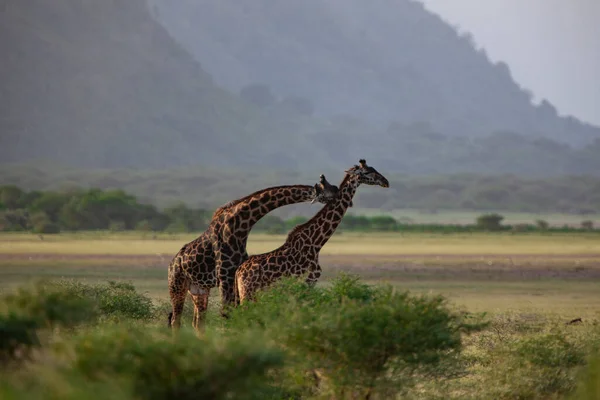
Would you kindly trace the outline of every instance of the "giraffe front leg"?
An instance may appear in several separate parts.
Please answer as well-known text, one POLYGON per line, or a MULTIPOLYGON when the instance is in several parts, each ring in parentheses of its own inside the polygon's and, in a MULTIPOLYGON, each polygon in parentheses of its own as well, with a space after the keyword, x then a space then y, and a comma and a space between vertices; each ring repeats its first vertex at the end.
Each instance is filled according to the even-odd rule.
POLYGON ((317 263, 316 265, 311 268, 309 273, 306 279, 306 284, 310 286, 310 287, 314 287, 316 284, 321 275, 322 270, 321 266, 317 263))
POLYGON ((228 316, 227 312, 229 308, 236 305, 235 282, 235 274, 237 269, 242 262, 244 254, 234 251, 230 248, 226 247, 222 247, 218 253, 218 256, 216 262, 217 275, 219 280, 221 303, 221 313, 222 317, 227 318, 228 316))

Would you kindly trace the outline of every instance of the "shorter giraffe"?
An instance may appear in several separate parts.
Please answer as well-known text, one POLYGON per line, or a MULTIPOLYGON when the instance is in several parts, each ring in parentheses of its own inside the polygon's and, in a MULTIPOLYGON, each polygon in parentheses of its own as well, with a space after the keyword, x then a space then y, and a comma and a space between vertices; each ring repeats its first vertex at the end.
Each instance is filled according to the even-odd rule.
POLYGON ((378 185, 385 188, 390 187, 387 179, 373 168, 367 165, 365 160, 361 159, 359 165, 347 170, 338 190, 332 189, 333 185, 329 184, 322 174, 319 185, 322 189, 337 192, 337 198, 323 207, 315 216, 305 223, 297 226, 290 232, 285 243, 277 249, 268 253, 250 256, 238 269, 235 276, 236 302, 240 303, 252 299, 258 290, 268 286, 279 278, 286 276, 300 276, 307 275, 306 282, 313 286, 321 275, 321 269, 318 258, 321 248, 325 245, 341 222, 346 211, 352 203, 352 199, 359 184, 378 185))

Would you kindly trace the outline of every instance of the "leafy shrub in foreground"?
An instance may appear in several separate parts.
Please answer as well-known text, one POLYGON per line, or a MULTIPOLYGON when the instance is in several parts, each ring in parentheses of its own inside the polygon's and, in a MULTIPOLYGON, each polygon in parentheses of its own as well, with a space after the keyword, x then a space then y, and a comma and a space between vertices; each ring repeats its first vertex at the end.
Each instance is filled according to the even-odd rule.
POLYGON ((136 398, 145 399, 162 399, 167 398, 190 399, 261 398, 260 391, 266 388, 265 376, 269 371, 282 365, 283 357, 281 352, 264 346, 261 341, 251 337, 241 337, 234 340, 227 340, 211 337, 200 340, 191 332, 183 330, 173 338, 170 332, 134 329, 124 329, 122 328, 84 334, 76 339, 74 368, 92 381, 117 380, 126 385, 130 383, 136 398))
POLYGON ((20 316, 11 313, 7 315, 0 315, 0 366, 10 361, 27 355, 32 347, 36 347, 40 344, 36 330, 38 326, 37 322, 33 318, 20 316))
POLYGON ((391 287, 373 287, 360 283, 357 278, 343 276, 333 281, 330 288, 310 288, 302 282, 289 279, 280 281, 270 289, 259 293, 256 302, 244 304, 232 313, 230 325, 234 326, 259 327, 299 359, 303 359, 309 369, 317 369, 337 396, 350 395, 370 396, 376 394, 388 395, 402 387, 417 370, 433 366, 459 351, 461 347, 461 332, 476 328, 466 324, 457 316, 448 311, 441 297, 417 297, 393 291, 391 287))
POLYGON ((482 388, 486 391, 482 396, 487 398, 506 399, 522 398, 531 399, 539 399, 556 398, 570 393, 576 387, 576 376, 578 368, 585 364, 586 347, 591 344, 591 339, 577 340, 569 336, 566 332, 557 329, 549 333, 543 332, 530 334, 524 337, 508 337, 489 350, 486 370, 482 375, 485 382, 490 384, 482 388))
POLYGON ((5 296, 2 300, 3 306, 12 312, 24 317, 30 318, 36 322, 40 327, 47 327, 52 328, 58 326, 71 327, 83 322, 91 320, 96 316, 96 309, 93 301, 67 286, 65 287, 50 283, 38 283, 30 288, 24 287, 18 288, 16 292, 5 296))
POLYGON ((31 318, 36 321, 40 328, 52 328, 58 326, 69 328, 84 323, 93 322, 99 319, 147 319, 152 317, 154 313, 154 306, 150 298, 137 292, 132 284, 126 283, 110 282, 106 284, 90 285, 72 281, 40 282, 30 287, 21 287, 14 292, 3 297, 0 304, 3 308, 22 316, 31 318))
POLYGON ((0 376, 0 399, 5 400, 78 400, 82 399, 91 400, 132 400, 131 389, 125 385, 121 385, 116 382, 93 382, 88 380, 83 376, 75 371, 68 370, 64 368, 57 368, 52 365, 33 365, 20 371, 0 376))
POLYGON ((574 400, 595 400, 600 399, 600 353, 596 352, 596 354, 591 358, 587 367, 583 370, 575 392, 571 398, 574 400))
POLYGON ((72 291, 93 300, 97 305, 101 316, 111 318, 127 318, 140 320, 151 318, 154 311, 154 307, 151 299, 145 295, 137 292, 134 286, 131 283, 110 281, 106 284, 94 285, 87 285, 75 282, 62 282, 61 285, 67 290, 72 291))

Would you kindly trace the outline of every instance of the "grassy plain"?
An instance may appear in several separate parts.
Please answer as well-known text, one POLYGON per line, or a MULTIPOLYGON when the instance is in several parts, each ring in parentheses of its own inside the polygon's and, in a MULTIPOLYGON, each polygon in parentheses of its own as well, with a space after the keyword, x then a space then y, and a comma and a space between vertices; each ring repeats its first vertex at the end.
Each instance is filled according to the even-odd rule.
MULTIPOLYGON (((322 255, 346 255, 401 256, 418 255, 423 256, 452 255, 516 255, 577 256, 600 255, 600 236, 594 233, 540 234, 490 233, 445 234, 394 233, 337 233, 322 250, 322 255)), ((176 253, 183 244, 195 238, 198 234, 158 234, 93 232, 77 234, 43 235, 43 239, 33 234, 0 234, 0 254, 27 254, 33 256, 39 254, 91 255, 160 255, 168 257, 176 253)), ((270 251, 285 242, 285 235, 252 234, 249 239, 248 252, 252 254, 270 251)))
MULTIPOLYGON (((319 285, 331 287, 332 278, 342 271, 357 274, 367 283, 388 283, 413 293, 440 294, 446 296, 452 309, 487 313, 485 319, 491 323, 484 331, 463 337, 464 347, 456 364, 442 365, 438 372, 448 371, 439 379, 426 376, 415 376, 419 383, 406 399, 471 399, 490 398, 567 399, 574 390, 592 349, 600 347, 598 327, 600 320, 600 241, 595 234, 527 234, 523 233, 471 234, 337 234, 325 247, 321 259, 324 273, 319 285), (584 322, 575 326, 564 323, 581 317, 584 322)), ((70 279, 89 284, 100 284, 110 280, 132 282, 138 290, 152 299, 157 307, 142 322, 122 318, 114 327, 103 322, 82 333, 96 345, 76 348, 84 356, 88 350, 102 362, 108 349, 120 348, 129 360, 128 348, 122 345, 129 342, 143 365, 163 365, 165 358, 178 353, 162 351, 167 342, 156 328, 165 328, 168 299, 166 268, 173 254, 196 235, 182 235, 94 232, 96 233, 47 235, 42 238, 29 234, 0 234, 0 296, 34 279, 70 279), (139 347, 156 335, 148 348, 139 347)), ((56 371, 55 361, 44 364, 44 360, 59 356, 46 350, 45 356, 30 373, 44 394, 53 387, 65 394, 71 385, 81 385, 83 397, 89 397, 89 381, 80 377, 72 381, 61 381, 53 377, 39 381, 39 371, 56 371)), ((207 321, 208 331, 221 339, 238 331, 218 316, 218 292, 212 290, 207 321)), ((249 245, 250 253, 270 250, 283 242, 284 236, 252 235, 249 245)), ((105 300, 110 307, 138 310, 124 293, 116 302, 111 290, 105 300)), ((6 387, 20 387, 20 375, 5 375, 4 387, 0 375, 0 398, 6 387)), ((189 330, 192 320, 189 300, 182 324, 189 330)), ((600 392, 592 387, 587 398, 577 393, 574 398, 597 399, 600 392)), ((598 371, 589 368, 588 386, 597 381, 598 371)), ((272 329, 266 329, 265 334, 251 343, 265 343, 272 329)), ((170 370, 164 381, 155 387, 165 387, 172 379, 170 370)), ((30 397, 17 394, 5 398, 49 398, 45 395, 30 397)), ((205 342, 190 341, 188 345, 206 349, 205 342)), ((177 361, 180 366, 191 360, 204 360, 203 356, 177 361)), ((68 345, 75 339, 63 333, 62 340, 68 345)), ((305 371, 292 363, 290 374, 305 371)), ((333 335, 344 333, 343 328, 327 330, 333 335)), ((24 382, 21 392, 26 393, 29 386, 38 387, 24 382)), ((188 354, 203 354, 191 346, 188 354)), ((272 378, 283 387, 289 382, 272 378)), ((277 304, 289 296, 287 290, 277 304)), ((203 376, 195 370, 189 376, 203 376)), ((310 308, 297 306, 298 312, 310 308)), ((335 342, 343 347, 346 340, 335 342)), ((362 343, 358 353, 364 354, 362 343)), ((289 395, 269 398, 289 398, 289 395)))
MULTIPOLYGON (((481 234, 356 234, 345 233, 335 235, 322 251, 321 263, 324 269, 323 284, 340 271, 355 273, 370 282, 388 282, 399 288, 421 293, 445 294, 455 305, 474 311, 501 312, 509 311, 530 312, 549 312, 575 318, 585 316, 600 319, 600 242, 595 234, 515 234, 507 233, 481 234)), ((42 238, 31 234, 0 234, 0 292, 36 278, 71 278, 93 283, 109 280, 131 281, 139 289, 156 299, 167 300, 166 268, 171 258, 183 244, 194 238, 195 234, 184 235, 94 232, 77 234, 46 235, 42 238)), ((285 236, 252 235, 248 246, 250 254, 268 251, 283 243, 285 236)), ((213 304, 218 300, 213 289, 213 304)))

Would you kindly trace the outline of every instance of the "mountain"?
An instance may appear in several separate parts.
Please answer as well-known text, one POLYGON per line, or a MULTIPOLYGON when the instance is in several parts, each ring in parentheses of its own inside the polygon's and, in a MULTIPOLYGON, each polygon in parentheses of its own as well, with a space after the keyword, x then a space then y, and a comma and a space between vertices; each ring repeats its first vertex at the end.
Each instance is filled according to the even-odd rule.
POLYGON ((515 82, 506 63, 491 63, 484 50, 476 49, 469 34, 460 33, 436 15, 426 10, 420 2, 409 0, 321 0, 285 1, 259 0, 242 2, 235 0, 183 0, 175 2, 164 0, 151 0, 158 18, 182 45, 192 52, 219 84, 235 92, 255 83, 267 84, 278 97, 299 96, 312 102, 316 113, 323 116, 350 115, 384 127, 393 122, 404 124, 428 123, 437 131, 450 136, 482 137, 496 132, 507 131, 534 137, 546 138, 576 146, 584 146, 600 136, 600 129, 570 117, 560 117, 552 104, 545 100, 533 106, 530 93, 515 82))
MULTIPOLYGON (((300 2, 276 2, 265 0, 237 3, 226 0, 216 2, 183 0, 171 3, 149 4, 144 0, 52 0, 4 0, 0 14, 0 164, 28 163, 46 170, 57 163, 78 168, 140 169, 195 168, 232 174, 243 181, 259 174, 265 183, 285 174, 336 172, 364 158, 381 170, 416 175, 455 173, 513 174, 536 177, 575 174, 600 175, 600 139, 592 140, 597 129, 555 116, 549 104, 537 109, 528 102, 526 93, 448 26, 413 2, 343 2, 307 0, 300 2), (570 124, 570 138, 581 146, 566 145, 559 135, 563 123, 570 124), (539 128, 520 132, 514 123, 539 128), (395 42, 399 52, 392 52, 390 41, 395 42), (186 49, 196 49, 197 60, 186 49), (506 124, 516 129, 499 129, 506 124)), ((209 187, 191 180, 209 198, 208 190, 224 190, 232 181, 219 180, 209 187)), ((62 177, 69 183, 70 173, 62 177)))
POLYGON ((5 0, 0 9, 0 161, 8 162, 43 159, 56 160, 84 167, 157 167, 195 164, 229 165, 232 158, 239 164, 267 161, 278 154, 277 137, 268 139, 269 129, 264 117, 236 96, 218 87, 193 57, 173 40, 166 30, 153 18, 144 0, 115 1, 57 0, 5 0), (256 135, 275 145, 270 148, 256 140, 256 135))

